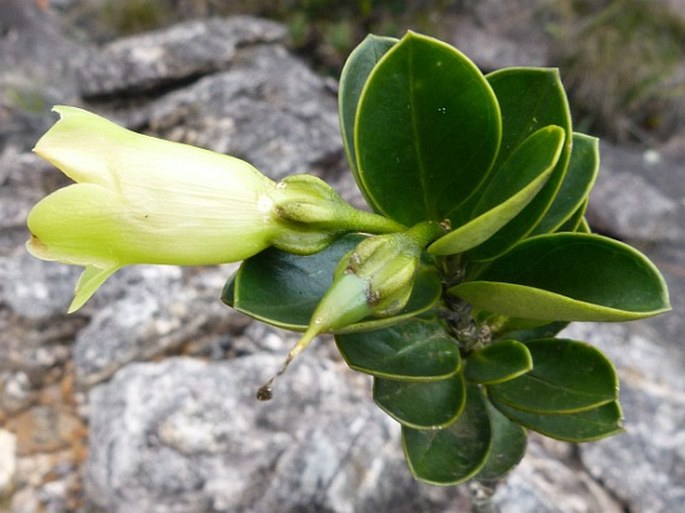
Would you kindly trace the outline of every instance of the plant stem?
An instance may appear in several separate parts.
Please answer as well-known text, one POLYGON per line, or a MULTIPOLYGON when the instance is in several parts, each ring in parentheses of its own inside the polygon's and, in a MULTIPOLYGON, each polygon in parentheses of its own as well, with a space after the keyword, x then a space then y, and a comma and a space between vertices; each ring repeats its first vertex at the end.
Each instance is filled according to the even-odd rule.
POLYGON ((475 479, 469 482, 468 487, 471 506, 471 513, 499 513, 499 509, 493 501, 497 485, 497 481, 481 481, 475 479))
POLYGON ((406 230, 407 228, 401 224, 391 219, 384 216, 350 207, 347 213, 348 215, 347 219, 343 218, 348 228, 356 231, 374 234, 392 233, 406 230))
POLYGON ((407 234, 414 240, 417 245, 423 249, 436 239, 443 235, 445 233, 445 229, 441 224, 434 221, 426 221, 415 225, 407 230, 407 234))

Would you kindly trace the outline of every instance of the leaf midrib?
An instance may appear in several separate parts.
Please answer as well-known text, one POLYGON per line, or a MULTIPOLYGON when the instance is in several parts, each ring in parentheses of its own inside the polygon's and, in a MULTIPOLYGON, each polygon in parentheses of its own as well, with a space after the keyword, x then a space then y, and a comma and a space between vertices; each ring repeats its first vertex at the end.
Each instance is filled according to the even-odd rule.
POLYGON ((410 81, 410 101, 411 123, 415 142, 417 162, 419 173, 419 178, 421 186, 424 210, 428 215, 428 219, 434 219, 435 213, 432 203, 429 199, 426 176, 425 163, 422 157, 423 151, 419 136, 417 108, 415 100, 414 58, 414 49, 411 45, 408 52, 408 58, 409 76, 413 78, 410 81))

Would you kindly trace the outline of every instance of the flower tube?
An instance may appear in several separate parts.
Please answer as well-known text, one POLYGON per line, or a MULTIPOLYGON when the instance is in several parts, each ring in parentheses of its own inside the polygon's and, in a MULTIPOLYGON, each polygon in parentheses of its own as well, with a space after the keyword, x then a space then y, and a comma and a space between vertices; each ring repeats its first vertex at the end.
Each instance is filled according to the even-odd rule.
POLYGON ((29 214, 27 222, 31 235, 26 249, 37 258, 84 266, 85 270, 77 285, 70 313, 80 308, 102 283, 117 270, 125 265, 142 263, 189 265, 205 265, 239 261, 255 254, 269 246, 279 227, 271 214, 273 202, 270 196, 276 184, 245 161, 187 145, 166 141, 129 131, 103 118, 78 108, 59 106, 54 109, 61 118, 38 142, 34 151, 57 167, 77 183, 56 191, 39 202, 29 214))

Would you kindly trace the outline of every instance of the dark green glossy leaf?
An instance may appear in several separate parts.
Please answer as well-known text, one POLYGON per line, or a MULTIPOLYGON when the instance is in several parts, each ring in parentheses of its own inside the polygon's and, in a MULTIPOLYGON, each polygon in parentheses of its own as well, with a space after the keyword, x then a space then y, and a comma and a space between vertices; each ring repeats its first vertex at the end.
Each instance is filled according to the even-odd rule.
POLYGON ((611 402, 596 408, 576 413, 559 415, 530 413, 515 409, 507 405, 493 401, 494 406, 513 421, 551 438, 574 443, 593 441, 623 432, 623 421, 622 412, 618 402, 611 402))
MULTIPOLYGON (((306 256, 295 255, 271 248, 243 262, 237 274, 226 284, 222 297, 223 301, 241 312, 273 325, 297 331, 305 330, 317 305, 330 286, 335 268, 341 258, 354 248, 363 237, 359 235, 349 235, 336 241, 319 253, 306 256)), ((408 304, 398 315, 385 318, 370 318, 347 327, 340 331, 374 330, 396 323, 430 309, 439 299, 441 291, 440 278, 432 267, 425 266, 420 268, 408 304)))
POLYGON ((488 386, 488 395, 493 402, 508 405, 519 410, 537 413, 572 413, 591 409, 616 400, 618 395, 618 381, 612 364, 599 350, 586 343, 565 339, 548 338, 526 342, 533 361, 533 369, 524 375, 503 383, 488 386))
POLYGON ((497 100, 485 78, 470 60, 451 46, 431 38, 410 32, 391 48, 374 68, 366 83, 359 102, 355 128, 355 146, 361 186, 373 209, 409 226, 425 220, 441 220, 478 187, 486 176, 496 156, 500 141, 501 121, 497 100))
POLYGON ((576 227, 575 230, 576 233, 583 233, 588 234, 592 233, 592 232, 591 228, 586 218, 582 217, 580 221, 576 227))
POLYGON ((580 209, 586 200, 595 181, 599 168, 599 139, 578 133, 573 133, 573 147, 567 172, 559 190, 545 216, 535 228, 531 234, 550 233, 556 231, 580 209))
POLYGON ((339 90, 339 117, 342 136, 350 167, 358 183, 358 172, 356 164, 356 154, 354 144, 354 127, 358 103, 364 86, 372 70, 384 54, 398 42, 396 38, 382 37, 370 34, 352 51, 343 68, 340 79, 339 90))
POLYGON ((658 270, 644 255, 627 245, 599 235, 575 233, 559 233, 538 236, 522 241, 511 250, 480 270, 466 282, 450 289, 450 293, 460 297, 480 309, 513 317, 554 321, 622 321, 654 316, 670 309, 666 284, 658 270))
POLYGON ((508 158, 527 137, 538 129, 550 125, 556 125, 563 128, 566 136, 564 148, 555 168, 544 187, 526 207, 514 218, 485 242, 469 252, 469 258, 476 260, 488 260, 500 255, 533 230, 551 204, 564 178, 569 161, 572 141, 571 117, 565 92, 556 69, 530 68, 507 68, 488 74, 486 78, 492 86, 500 105, 503 120, 502 133, 502 142, 495 169, 508 158))
POLYGON ((418 430, 404 426, 402 428, 404 452, 410 470, 417 479, 431 484, 442 485, 455 485, 468 479, 477 473, 486 461, 492 442, 490 422, 485 400, 478 386, 470 384, 467 388, 467 401, 465 409, 457 421, 446 428, 437 430, 418 430))
POLYGON ((374 379, 373 397, 378 406, 403 425, 418 429, 439 429, 453 423, 462 412, 466 403, 466 390, 463 375, 459 373, 451 377, 443 380, 427 382, 418 382, 391 380, 378 377, 374 379))
POLYGON ((531 370, 533 363, 528 348, 523 344, 515 340, 503 340, 492 344, 482 349, 473 351, 468 356, 465 368, 465 376, 467 380, 474 383, 487 384, 500 383, 517 377, 531 370))
POLYGON ((525 140, 493 173, 469 216, 470 220, 436 241, 429 248, 429 252, 439 255, 447 255, 460 253, 472 248, 483 242, 513 218, 531 201, 544 185, 555 167, 561 153, 565 135, 562 128, 555 126, 548 126, 537 131, 525 140))
POLYGON ((243 262, 239 270, 227 284, 222 295, 222 300, 231 306, 249 315, 284 327, 302 329, 308 325, 311 315, 321 298, 332 282, 333 271, 339 260, 364 238, 359 235, 350 235, 336 241, 323 251, 309 256, 299 256, 271 248, 243 262))
POLYGON ((495 339, 512 339, 524 342, 531 340, 545 338, 550 338, 555 336, 570 324, 562 321, 550 323, 546 321, 533 321, 532 324, 526 325, 525 319, 510 318, 510 323, 505 324, 502 328, 495 333, 495 339))
POLYGON ((556 232, 570 232, 591 233, 590 230, 585 230, 583 225, 584 215, 588 205, 589 201, 587 198, 579 207, 562 225, 557 228, 556 232))
POLYGON ((500 478, 517 466, 525 454, 527 442, 527 433, 521 426, 511 421, 488 402, 488 412, 490 416, 492 436, 492 447, 485 464, 476 475, 476 479, 493 481, 500 478))
POLYGON ((458 345, 447 331, 445 325, 434 318, 428 319, 415 318, 381 330, 335 335, 336 343, 343 357, 352 369, 380 377, 420 381, 430 381, 446 378, 457 373, 462 365, 458 345))

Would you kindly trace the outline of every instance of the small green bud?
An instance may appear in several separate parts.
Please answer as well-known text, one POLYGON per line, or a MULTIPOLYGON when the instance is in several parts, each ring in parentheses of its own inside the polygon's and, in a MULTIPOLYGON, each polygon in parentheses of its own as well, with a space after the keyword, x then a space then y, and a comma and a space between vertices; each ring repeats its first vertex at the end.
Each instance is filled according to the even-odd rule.
POLYGON ((339 220, 347 215, 352 207, 344 201, 332 187, 322 180, 315 176, 306 174, 288 176, 276 185, 276 190, 272 197, 275 202, 274 212, 279 220, 294 223, 304 223, 311 226, 313 225, 326 226, 339 224, 339 220))
POLYGON ((310 327, 315 326, 317 333, 339 329, 371 316, 384 317, 396 314, 404 308, 410 296, 419 265, 421 253, 427 243, 444 232, 436 222, 426 222, 400 233, 372 236, 361 241, 355 249, 347 255, 338 267, 331 286, 320 302, 311 319, 310 327))
POLYGON ((405 233, 372 237, 361 242, 348 259, 347 272, 366 283, 366 299, 371 315, 382 317, 392 315, 400 311, 406 304, 410 296, 420 257, 421 247, 405 233))
POLYGON ((318 334, 338 330, 371 316, 385 317, 397 314, 406 306, 412 291, 422 252, 426 245, 444 233, 444 229, 436 222, 425 222, 403 232, 373 236, 364 240, 338 264, 332 284, 314 311, 307 330, 288 354, 280 371, 259 390, 257 397, 262 400, 271 398, 271 387, 276 377, 284 372, 292 360, 309 345, 318 334))
POLYGON ((299 254, 309 254, 320 251, 325 239, 329 243, 341 233, 353 231, 372 233, 398 232, 406 229, 403 225, 379 215, 359 210, 351 206, 327 183, 315 176, 306 174, 288 176, 279 182, 270 196, 273 201, 272 215, 275 222, 285 229, 271 241, 278 249, 299 254), (319 234, 319 237, 310 234, 319 234))
POLYGON ((323 231, 314 231, 304 226, 292 226, 287 229, 283 229, 272 239, 271 243, 277 248, 288 253, 300 255, 310 255, 323 250, 327 247, 339 236, 339 232, 323 231))

